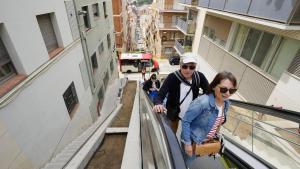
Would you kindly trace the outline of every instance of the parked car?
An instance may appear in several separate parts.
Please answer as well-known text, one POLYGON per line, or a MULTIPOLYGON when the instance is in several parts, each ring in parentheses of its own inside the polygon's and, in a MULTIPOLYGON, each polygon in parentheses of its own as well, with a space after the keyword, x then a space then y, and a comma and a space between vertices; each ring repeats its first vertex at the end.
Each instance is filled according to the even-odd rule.
POLYGON ((172 56, 170 57, 169 58, 169 64, 172 65, 179 65, 180 61, 180 56, 172 56))

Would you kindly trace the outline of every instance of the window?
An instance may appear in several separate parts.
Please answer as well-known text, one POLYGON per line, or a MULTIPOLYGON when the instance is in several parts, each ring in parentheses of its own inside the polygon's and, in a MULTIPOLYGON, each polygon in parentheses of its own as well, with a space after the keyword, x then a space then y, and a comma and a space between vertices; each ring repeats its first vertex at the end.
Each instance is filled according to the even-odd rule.
POLYGON ((289 66, 293 60, 297 55, 297 53, 300 49, 300 41, 298 40, 287 38, 285 38, 283 39, 278 51, 274 57, 270 65, 267 70, 267 72, 271 74, 274 77, 278 79, 279 79, 281 75, 284 71, 288 69, 289 66))
POLYGON ((203 35, 215 42, 217 44, 223 46, 225 46, 231 29, 232 21, 222 19, 214 16, 208 15, 207 16, 205 20, 203 32, 203 35), (220 29, 221 28, 223 29, 220 29))
POLYGON ((49 53, 55 49, 59 48, 58 47, 57 39, 55 33, 53 26, 53 25, 50 14, 44 14, 42 15, 38 15, 37 18, 38 23, 44 40, 48 53, 49 53))
POLYGON ((255 52, 256 47, 258 44, 259 39, 262 33, 263 32, 253 29, 250 30, 248 35, 244 46, 241 54, 241 57, 249 61, 250 61, 252 57, 254 52, 255 52))
POLYGON ((249 29, 249 28, 243 25, 239 25, 239 26, 236 36, 235 41, 232 47, 231 52, 237 55, 240 55, 241 50, 243 43, 244 39, 246 39, 247 33, 249 29))
POLYGON ((114 67, 113 58, 110 62, 110 69, 112 73, 114 71, 114 67))
POLYGON ((111 47, 111 39, 110 34, 107 34, 107 43, 109 50, 111 47))
POLYGON ((109 75, 107 71, 104 78, 104 87, 107 88, 108 83, 109 79, 109 75))
POLYGON ((101 42, 98 48, 100 56, 104 51, 104 47, 103 42, 101 42))
POLYGON ((174 52, 174 48, 172 47, 165 47, 164 50, 165 53, 173 53, 174 52))
POLYGON ((252 62, 252 63, 258 67, 263 67, 265 62, 268 55, 268 51, 275 51, 271 49, 271 47, 273 40, 275 37, 275 35, 270 33, 264 32, 263 33, 260 39, 260 46, 257 47, 257 50, 255 55, 253 55, 252 62))
POLYGON ((97 59, 96 55, 96 51, 92 56, 91 59, 93 70, 94 73, 95 71, 98 67, 97 59))
POLYGON ((279 36, 275 36, 274 34, 250 28, 248 28, 244 26, 240 26, 236 36, 236 38, 231 51, 258 67, 264 70, 266 67, 268 63, 274 54, 279 43, 281 38, 279 36))
POLYGON ((97 111, 99 117, 100 115, 100 111, 102 107, 104 99, 104 91, 103 86, 101 86, 99 91, 97 95, 98 96, 98 100, 97 111))
POLYGON ((71 113, 72 114, 74 109, 78 103, 78 100, 75 88, 74 82, 73 81, 64 93, 63 96, 65 103, 66 106, 69 114, 71 117, 71 113))
POLYGON ((282 73, 286 70, 292 61, 300 47, 300 43, 298 40, 294 40, 289 38, 283 38, 277 35, 267 32, 262 31, 244 26, 243 25, 239 25, 235 40, 232 47, 231 52, 236 54, 236 55, 241 57, 248 61, 249 63, 254 65, 273 76, 274 78, 279 79, 282 73))
POLYGON ((91 28, 90 19, 89 17, 88 6, 83 6, 82 9, 83 12, 86 12, 83 14, 83 18, 85 29, 88 30, 91 28))
POLYGON ((203 34, 213 40, 217 39, 216 38, 215 34, 215 30, 206 26, 204 26, 203 33, 203 34))
POLYGON ((106 6, 106 2, 103 2, 103 6, 104 16, 106 19, 108 17, 107 12, 106 6))
POLYGON ((170 39, 173 40, 176 38, 176 32, 171 32, 171 36, 170 39))
POLYGON ((1 37, 0 39, 0 84, 6 81, 12 76, 16 74, 16 72, 10 58, 6 49, 3 43, 1 37))
POLYGON ((98 3, 94 4, 93 3, 92 7, 94 18, 94 19, 98 19, 96 18, 99 17, 99 8, 98 3))
POLYGON ((104 91, 103 86, 101 86, 97 96, 98 96, 98 100, 101 101, 102 100, 103 102, 104 95, 104 91))

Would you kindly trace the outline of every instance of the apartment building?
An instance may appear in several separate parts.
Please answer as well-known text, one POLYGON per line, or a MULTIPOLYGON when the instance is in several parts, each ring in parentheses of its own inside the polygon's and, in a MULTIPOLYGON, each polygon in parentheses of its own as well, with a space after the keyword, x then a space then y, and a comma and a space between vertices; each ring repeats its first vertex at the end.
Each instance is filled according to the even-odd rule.
POLYGON ((126 0, 114 0, 116 1, 112 1, 113 7, 113 14, 115 33, 115 39, 117 51, 120 53, 121 52, 126 52, 127 42, 128 38, 127 27, 127 22, 128 18, 127 15, 128 8, 128 4, 126 0))
POLYGON ((186 7, 198 10, 195 34, 192 47, 192 52, 200 54, 200 69, 205 70, 207 75, 211 75, 210 80, 218 71, 227 70, 233 72, 236 76, 238 80, 239 95, 241 99, 254 103, 278 106, 296 111, 300 111, 299 101, 300 97, 300 73, 299 75, 300 64, 299 60, 300 56, 300 2, 296 0, 287 0, 283 1, 271 0, 236 1, 232 0, 181 0, 180 4, 186 7))
POLYGON ((184 38, 184 34, 177 27, 177 22, 178 24, 180 18, 186 18, 188 13, 188 11, 185 6, 179 5, 177 0, 155 0, 157 1, 153 1, 151 8, 153 11, 152 17, 157 20, 154 20, 154 25, 150 28, 152 35, 154 41, 158 40, 159 44, 155 47, 159 50, 157 54, 158 57, 167 58, 173 55, 177 55, 174 47, 175 45, 175 40, 178 39, 182 39, 184 38))
MULTIPOLYGON (((192 50, 192 46, 194 38, 196 28, 196 24, 198 12, 197 8, 189 7, 188 8, 187 7, 188 13, 186 17, 179 18, 176 24, 177 29, 181 31, 183 34, 183 38, 179 38, 175 39, 175 45, 174 47, 176 51, 180 56, 184 54, 186 52, 191 52, 192 50)), ((180 0, 178 1, 181 2, 180 0)))
POLYGON ((22 2, 13 0, 2 0, 0 7, 0 108, 0 168, 40 168, 92 124, 100 115, 101 105, 103 101, 106 88, 117 77, 115 52, 111 0, 97 0, 91 1, 77 0, 73 1, 69 0, 61 1, 57 0, 35 1, 31 0, 22 2))

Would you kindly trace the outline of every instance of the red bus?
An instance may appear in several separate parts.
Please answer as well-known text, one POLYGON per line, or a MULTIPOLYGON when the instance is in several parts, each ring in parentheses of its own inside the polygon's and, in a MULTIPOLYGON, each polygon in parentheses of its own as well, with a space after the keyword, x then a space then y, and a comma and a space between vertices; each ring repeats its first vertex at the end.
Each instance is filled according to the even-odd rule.
POLYGON ((121 72, 131 73, 132 72, 141 72, 142 68, 145 67, 146 67, 146 69, 152 70, 153 66, 152 61, 152 54, 146 53, 147 54, 139 53, 122 53, 119 58, 119 60, 120 68, 121 72))

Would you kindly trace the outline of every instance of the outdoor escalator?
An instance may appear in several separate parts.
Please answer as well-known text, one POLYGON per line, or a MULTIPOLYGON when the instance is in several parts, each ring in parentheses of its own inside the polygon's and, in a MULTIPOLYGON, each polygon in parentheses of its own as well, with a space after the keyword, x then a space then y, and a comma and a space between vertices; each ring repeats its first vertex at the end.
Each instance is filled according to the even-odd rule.
MULTIPOLYGON (((300 137, 298 131, 300 120, 300 113, 271 107, 232 100, 232 104, 228 113, 227 121, 221 130, 225 139, 225 149, 223 155, 215 158, 206 156, 196 159, 189 169, 204 169, 211 168, 215 169, 232 168, 283 168, 292 169, 300 168, 300 137)), ((172 131, 168 124, 166 116, 162 113, 154 113, 152 110, 152 104, 144 91, 140 89, 140 102, 141 134, 142 156, 142 163, 143 169, 182 169, 187 168, 184 162, 182 151, 176 135, 172 131)))

